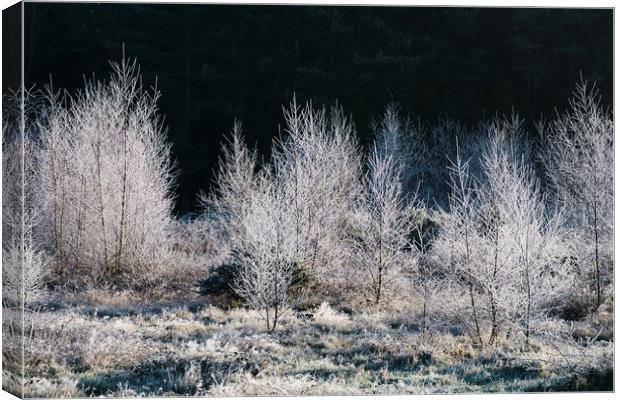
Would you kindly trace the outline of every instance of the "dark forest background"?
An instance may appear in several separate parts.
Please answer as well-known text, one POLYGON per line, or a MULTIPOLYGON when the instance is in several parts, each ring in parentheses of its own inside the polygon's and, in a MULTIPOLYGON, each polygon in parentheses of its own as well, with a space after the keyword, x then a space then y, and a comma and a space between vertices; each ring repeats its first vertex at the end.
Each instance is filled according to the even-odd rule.
POLYGON ((596 82, 605 102, 611 104, 613 85, 613 10, 360 7, 109 4, 61 4, 25 3, 25 86, 48 84, 51 74, 55 88, 76 89, 82 87, 85 74, 105 78, 110 71, 107 61, 121 59, 123 42, 127 57, 138 57, 145 83, 157 83, 163 95, 159 103, 180 171, 177 183, 177 212, 182 213, 196 209, 196 194, 201 190, 209 190, 223 135, 229 131, 236 116, 243 122, 247 139, 265 156, 282 120, 281 105, 289 102, 295 92, 299 102, 311 98, 316 105, 340 103, 353 117, 363 145, 371 136, 370 121, 379 117, 387 103, 394 99, 413 117, 432 123, 445 114, 468 124, 495 113, 509 113, 513 108, 530 121, 554 114, 554 106, 562 109, 580 76, 596 82))

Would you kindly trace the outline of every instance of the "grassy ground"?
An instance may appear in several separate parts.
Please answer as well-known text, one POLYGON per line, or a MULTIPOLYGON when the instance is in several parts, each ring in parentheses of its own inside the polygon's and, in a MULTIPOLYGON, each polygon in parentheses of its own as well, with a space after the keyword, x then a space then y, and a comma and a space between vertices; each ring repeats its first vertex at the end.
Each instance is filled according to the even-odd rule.
MULTIPOLYGON (((142 304, 129 293, 92 292, 73 299, 59 299, 34 319, 33 338, 27 342, 25 395, 29 397, 209 395, 214 396, 373 394, 397 394, 539 391, 590 390, 611 390, 613 375, 612 362, 613 344, 601 339, 591 343, 585 348, 549 348, 542 339, 535 341, 531 351, 512 350, 501 343, 493 349, 473 350, 468 338, 447 330, 436 329, 432 335, 423 335, 418 329, 419 316, 394 312, 370 311, 349 315, 324 304, 302 315, 287 314, 275 333, 266 335, 263 321, 258 313, 240 308, 227 310, 207 305, 197 297, 168 302, 142 304)), ((5 351, 4 388, 15 391, 9 370, 13 361, 5 351)))

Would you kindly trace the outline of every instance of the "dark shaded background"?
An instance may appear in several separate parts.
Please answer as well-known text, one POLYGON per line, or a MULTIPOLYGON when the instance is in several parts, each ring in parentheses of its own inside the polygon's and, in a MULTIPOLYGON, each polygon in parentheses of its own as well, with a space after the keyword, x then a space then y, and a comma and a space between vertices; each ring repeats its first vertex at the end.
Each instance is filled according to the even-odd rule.
POLYGON ((2 13, 2 72, 3 94, 7 93, 7 88, 11 88, 14 90, 19 87, 22 81, 21 71, 22 71, 21 45, 22 21, 22 3, 17 3, 1 11, 2 13))
POLYGON ((231 128, 234 116, 243 121, 247 137, 265 156, 282 120, 281 105, 289 102, 294 92, 301 101, 312 98, 315 104, 333 104, 337 99, 353 116, 363 144, 369 139, 371 118, 377 118, 391 99, 397 100, 405 111, 430 123, 445 114, 471 124, 485 115, 510 112, 513 107, 530 120, 552 115, 555 106, 562 108, 580 76, 597 82, 604 101, 611 103, 613 87, 613 10, 352 7, 104 4, 61 4, 25 3, 25 85, 48 83, 51 73, 55 87, 73 89, 83 86, 84 74, 103 78, 110 72, 106 60, 119 60, 124 42, 127 56, 139 58, 145 83, 152 85, 156 79, 163 94, 160 103, 173 145, 173 151, 179 167, 177 212, 194 211, 198 190, 209 190, 222 136, 231 128))

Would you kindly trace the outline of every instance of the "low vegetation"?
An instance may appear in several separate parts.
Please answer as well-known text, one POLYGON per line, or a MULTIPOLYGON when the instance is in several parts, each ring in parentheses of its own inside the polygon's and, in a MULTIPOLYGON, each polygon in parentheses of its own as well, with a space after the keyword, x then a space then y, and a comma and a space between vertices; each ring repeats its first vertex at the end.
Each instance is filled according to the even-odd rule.
MULTIPOLYGON (((207 304, 198 296, 186 298, 184 306, 175 305, 181 300, 143 303, 132 294, 115 293, 109 302, 102 301, 101 293, 94 292, 70 299, 56 298, 32 322, 35 335, 29 340, 26 354, 25 393, 27 397, 146 396, 194 395, 215 396, 377 394, 389 394, 593 390, 610 390, 613 373, 610 319, 598 321, 606 332, 600 334, 585 323, 548 322, 548 336, 533 336, 529 350, 517 347, 504 335, 499 335, 494 346, 482 350, 473 346, 470 337, 448 326, 432 325, 432 335, 421 332, 421 309, 413 304, 399 303, 407 312, 378 311, 371 307, 351 315, 326 303, 303 314, 284 314, 273 333, 267 333, 261 312, 239 308, 226 310, 207 304)), ((11 361, 5 353, 5 384, 7 389, 16 389, 9 373, 11 361)))

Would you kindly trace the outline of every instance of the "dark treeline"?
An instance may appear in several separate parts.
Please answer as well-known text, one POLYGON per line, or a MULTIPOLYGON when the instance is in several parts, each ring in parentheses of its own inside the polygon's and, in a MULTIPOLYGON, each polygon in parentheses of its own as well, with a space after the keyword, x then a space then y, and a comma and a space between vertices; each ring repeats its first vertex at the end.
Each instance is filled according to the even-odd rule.
POLYGON ((470 124, 494 112, 507 113, 513 108, 530 121, 553 115, 555 106, 562 109, 580 76, 597 83, 605 103, 612 103, 613 14, 611 10, 356 7, 258 6, 110 4, 59 4, 27 3, 25 7, 25 85, 42 87, 52 75, 54 87, 72 89, 83 87, 83 71, 94 71, 97 77, 104 78, 109 70, 106 60, 120 60, 124 42, 126 56, 138 58, 147 87, 157 82, 162 95, 159 105, 166 123, 179 169, 176 211, 185 212, 196 209, 196 193, 210 188, 222 138, 231 128, 235 117, 242 120, 249 143, 256 143, 261 153, 267 155, 273 136, 278 134, 278 121, 282 121, 281 105, 289 102, 295 92, 300 103, 310 98, 317 104, 333 104, 337 99, 353 117, 362 143, 366 143, 371 134, 370 124, 391 100, 396 100, 405 112, 429 122, 447 115, 470 124))

